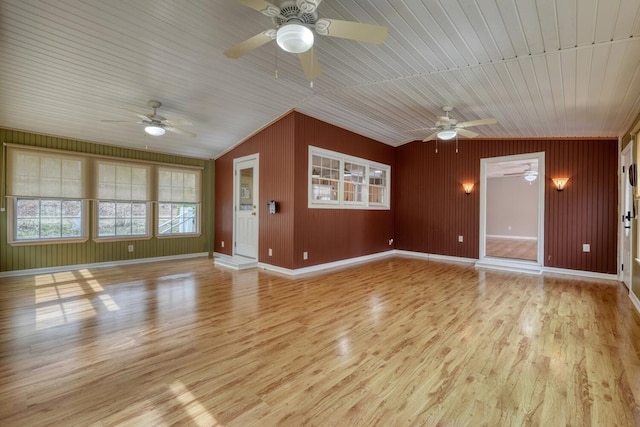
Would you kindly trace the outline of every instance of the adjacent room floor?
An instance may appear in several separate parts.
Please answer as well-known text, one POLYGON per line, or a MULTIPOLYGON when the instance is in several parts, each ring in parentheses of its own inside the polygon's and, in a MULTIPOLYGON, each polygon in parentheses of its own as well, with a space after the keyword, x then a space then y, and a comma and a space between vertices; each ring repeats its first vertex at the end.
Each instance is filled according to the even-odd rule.
POLYGON ((537 261, 537 239, 520 239, 510 238, 486 237, 486 255, 494 257, 517 259, 532 261, 537 261))
POLYGON ((542 276, 477 270, 472 266, 399 257, 393 257, 338 270, 292 278, 256 269, 239 272, 216 267, 206 258, 0 279, 0 422, 3 426, 66 425, 227 425, 232 426, 311 425, 380 426, 401 425, 548 425, 640 425, 640 320, 622 284, 557 276, 542 276))

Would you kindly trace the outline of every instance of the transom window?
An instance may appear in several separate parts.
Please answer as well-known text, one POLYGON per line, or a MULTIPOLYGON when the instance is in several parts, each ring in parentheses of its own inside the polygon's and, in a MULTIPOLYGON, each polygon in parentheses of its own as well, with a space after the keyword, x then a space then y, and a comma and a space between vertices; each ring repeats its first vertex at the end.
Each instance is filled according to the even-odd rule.
POLYGON ((320 148, 309 146, 309 208, 347 208, 370 209, 390 209, 390 166, 320 148))

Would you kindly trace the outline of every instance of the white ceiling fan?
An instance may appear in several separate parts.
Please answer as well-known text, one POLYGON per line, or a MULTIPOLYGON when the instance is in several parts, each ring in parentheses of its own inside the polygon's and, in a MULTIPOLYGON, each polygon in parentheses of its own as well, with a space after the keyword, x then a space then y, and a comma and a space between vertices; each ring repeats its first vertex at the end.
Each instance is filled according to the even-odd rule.
POLYGON ((314 36, 312 29, 319 35, 342 38, 364 42, 379 44, 383 43, 387 36, 387 28, 382 26, 333 19, 319 18, 316 10, 322 0, 281 0, 277 6, 264 0, 235 0, 240 3, 272 18, 274 28, 262 32, 236 45, 224 52, 227 57, 237 58, 275 39, 280 47, 287 52, 298 54, 303 69, 307 79, 312 80, 321 75, 321 69, 313 50, 314 36))
POLYGON ((157 113, 157 109, 162 105, 160 101, 151 100, 146 104, 153 109, 153 113, 149 114, 136 114, 140 119, 140 121, 120 120, 100 120, 103 122, 110 122, 115 123, 119 122, 143 124, 146 133, 152 136, 160 136, 164 135, 166 131, 172 132, 181 135, 191 137, 196 137, 196 134, 176 127, 177 126, 191 125, 190 121, 181 119, 177 120, 169 120, 157 113))
POLYGON ((506 177, 509 176, 523 176, 526 181, 531 182, 536 180, 538 176, 538 171, 532 167, 532 163, 528 163, 527 168, 519 172, 509 173, 505 173, 502 175, 506 177))
POLYGON ((437 138, 444 140, 449 140, 459 135, 469 138, 475 138, 480 134, 466 129, 474 126, 494 124, 498 121, 494 118, 488 118, 464 122, 458 123, 456 120, 449 117, 449 112, 453 110, 453 107, 449 106, 443 106, 442 109, 445 113, 445 116, 441 116, 434 127, 428 128, 425 129, 434 130, 436 131, 422 141, 425 142, 433 140, 437 138))

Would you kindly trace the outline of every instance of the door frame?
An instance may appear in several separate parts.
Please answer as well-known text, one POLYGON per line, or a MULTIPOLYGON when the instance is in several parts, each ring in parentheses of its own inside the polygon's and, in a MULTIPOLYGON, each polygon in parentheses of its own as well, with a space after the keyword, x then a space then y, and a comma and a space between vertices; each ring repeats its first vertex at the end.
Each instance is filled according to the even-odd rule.
POLYGON ((509 264, 513 264, 516 269, 518 265, 529 264, 534 264, 540 267, 540 270, 544 265, 544 216, 545 208, 544 204, 545 198, 546 179, 545 168, 545 152, 530 153, 487 158, 482 158, 480 167, 481 171, 480 176, 480 216, 479 261, 484 263, 491 264, 491 260, 499 260, 496 258, 486 256, 486 221, 487 217, 486 213, 487 203, 487 164, 520 160, 538 160, 538 195, 537 260, 536 262, 520 260, 516 260, 500 259, 499 263, 503 265, 509 264))
POLYGON ((632 207, 635 202, 634 188, 629 185, 628 176, 629 171, 627 166, 634 163, 632 146, 633 146, 633 139, 625 148, 620 151, 619 166, 620 185, 619 186, 619 232, 618 265, 618 280, 624 283, 627 288, 631 290, 631 285, 633 265, 633 260, 632 247, 634 227, 633 226, 633 220, 629 222, 630 229, 627 238, 625 238, 625 224, 622 219, 626 213, 627 188, 629 191, 629 201, 632 207), (629 259, 624 259, 625 239, 629 245, 629 259), (629 283, 625 282, 625 277, 628 278, 629 283), (623 264, 625 268, 624 272, 622 269, 623 264))
MULTIPOLYGON (((232 210, 233 224, 232 239, 233 243, 232 254, 234 257, 236 254, 236 234, 237 220, 236 215, 240 204, 240 200, 238 166, 241 163, 253 161, 254 165, 254 170, 253 189, 256 217, 255 237, 256 255, 255 259, 258 260, 259 256, 259 233, 260 221, 259 210, 260 206, 259 199, 259 153, 255 153, 249 155, 233 159, 233 205, 232 210)), ((245 257, 247 255, 241 255, 245 257)))

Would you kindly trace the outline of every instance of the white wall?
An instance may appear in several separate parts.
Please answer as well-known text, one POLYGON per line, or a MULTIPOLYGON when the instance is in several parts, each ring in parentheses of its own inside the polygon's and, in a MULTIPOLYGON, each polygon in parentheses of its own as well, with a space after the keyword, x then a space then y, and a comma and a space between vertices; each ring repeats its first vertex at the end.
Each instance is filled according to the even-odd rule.
POLYGON ((486 232, 487 236, 504 236, 537 238, 538 229, 537 222, 538 198, 538 182, 528 183, 521 175, 512 177, 487 178, 487 198, 486 217, 487 225, 486 232))

